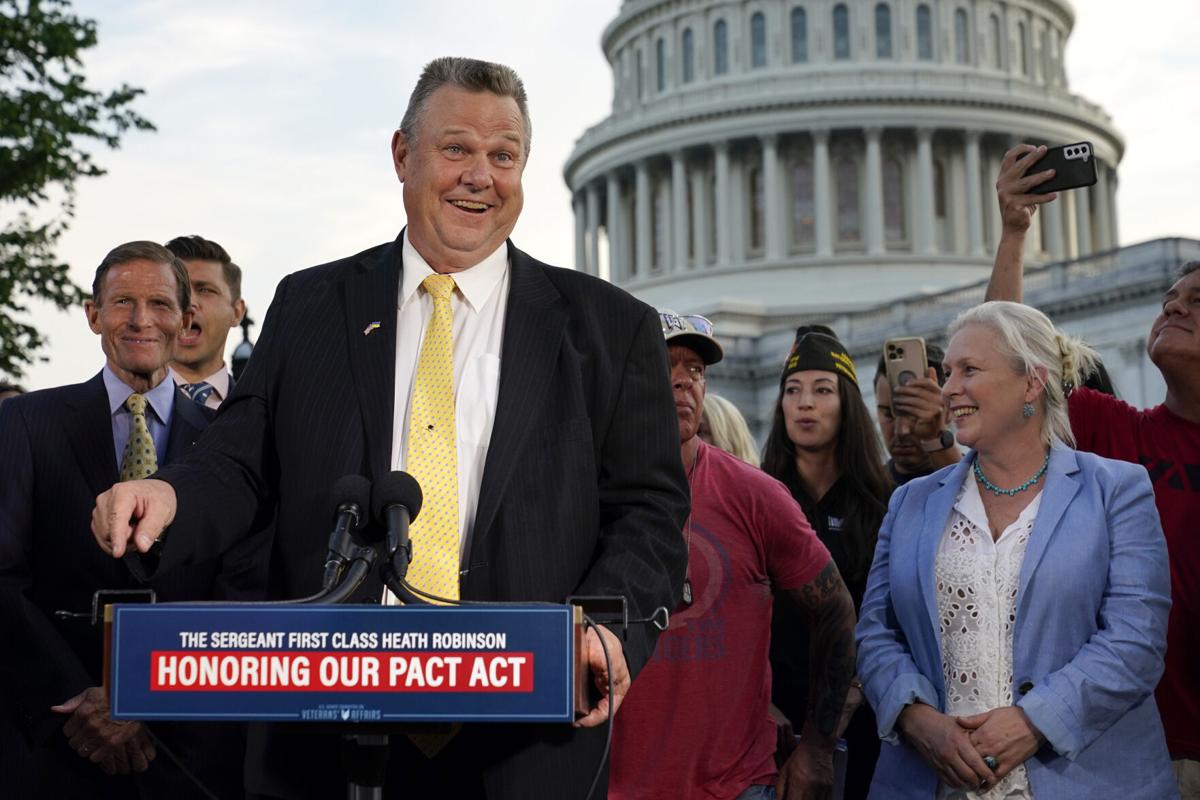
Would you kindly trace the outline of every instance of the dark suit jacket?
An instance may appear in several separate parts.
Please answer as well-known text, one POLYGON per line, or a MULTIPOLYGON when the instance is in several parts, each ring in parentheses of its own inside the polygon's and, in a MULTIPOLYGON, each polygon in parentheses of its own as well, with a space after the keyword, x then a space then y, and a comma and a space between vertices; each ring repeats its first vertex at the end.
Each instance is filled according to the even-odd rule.
MULTIPOLYGON (((65 771, 77 769, 83 760, 61 746, 65 738, 59 732, 66 718, 48 709, 101 682, 102 639, 99 632, 83 619, 57 620, 54 611, 89 612, 95 590, 143 588, 123 563, 106 556, 96 545, 90 529, 90 517, 96 496, 111 487, 118 479, 108 400, 101 374, 84 383, 34 392, 6 401, 0 411, 0 641, 4 641, 5 657, 0 660, 0 676, 18 725, 36 754, 40 748, 52 749, 65 771)), ((222 560, 213 557, 188 568, 162 571, 148 584, 162 601, 211 598, 222 560)), ((193 447, 209 420, 192 401, 177 392, 164 462, 171 462, 193 447)), ((100 770, 86 765, 98 777, 100 770)))
MULTIPOLYGON (((569 595, 626 595, 634 618, 648 616, 657 606, 676 606, 687 556, 680 530, 689 508, 664 343, 655 311, 604 281, 539 263, 509 244, 511 276, 496 414, 472 537, 466 544, 461 592, 464 599, 562 601, 569 595)), ((376 480, 390 470, 395 380, 395 329, 402 246, 399 240, 345 259, 290 275, 280 283, 250 364, 199 448, 183 462, 160 473, 177 491, 180 511, 165 540, 162 568, 212 557, 279 505, 270 592, 277 598, 304 596, 318 590, 333 515, 327 492, 337 478, 355 472, 376 480)), ((532 797, 540 785, 581 797, 600 758, 604 732, 527 727, 505 732, 491 725, 476 755, 491 797, 532 797)), ((286 758, 267 747, 261 774, 250 776, 250 789, 286 797, 316 795, 311 759, 286 758)), ((635 675, 651 654, 655 636, 645 627, 634 626, 625 645, 626 659, 635 675)), ((375 579, 364 592, 377 599, 381 588, 375 579)), ((338 780, 335 754, 327 769, 338 780)))

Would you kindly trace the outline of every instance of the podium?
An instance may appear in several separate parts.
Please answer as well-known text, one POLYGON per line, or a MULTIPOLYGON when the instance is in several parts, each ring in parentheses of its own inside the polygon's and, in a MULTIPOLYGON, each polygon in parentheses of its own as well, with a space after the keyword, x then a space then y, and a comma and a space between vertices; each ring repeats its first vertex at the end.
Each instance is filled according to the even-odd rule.
POLYGON ((192 604, 116 604, 105 609, 105 672, 113 719, 305 723, 310 730, 341 736, 350 798, 381 798, 389 735, 403 734, 408 723, 492 722, 571 723, 591 706, 582 608, 569 605, 372 606, 196 603, 192 604))
POLYGON ((137 604, 112 606, 108 673, 113 719, 334 722, 572 722, 588 705, 586 664, 581 663, 582 611, 568 605, 352 606, 239 604, 137 604))

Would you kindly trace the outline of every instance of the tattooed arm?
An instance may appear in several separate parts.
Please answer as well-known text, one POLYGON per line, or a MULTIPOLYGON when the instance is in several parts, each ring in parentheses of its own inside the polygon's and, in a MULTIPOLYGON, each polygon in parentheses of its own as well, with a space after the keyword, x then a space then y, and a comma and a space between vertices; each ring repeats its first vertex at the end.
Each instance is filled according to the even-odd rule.
POLYGON ((830 797, 833 779, 832 755, 837 736, 836 731, 849 685, 855 670, 854 610, 853 602, 832 558, 817 577, 800 588, 782 593, 808 617, 810 634, 808 707, 800 745, 783 766, 777 784, 777 794, 783 800, 830 797))

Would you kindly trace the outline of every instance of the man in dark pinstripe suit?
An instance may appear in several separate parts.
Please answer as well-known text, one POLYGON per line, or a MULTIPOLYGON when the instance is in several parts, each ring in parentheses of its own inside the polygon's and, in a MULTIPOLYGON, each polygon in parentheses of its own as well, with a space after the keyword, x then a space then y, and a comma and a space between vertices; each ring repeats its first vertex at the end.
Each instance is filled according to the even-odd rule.
MULTIPOLYGON (((342 474, 359 473, 376 480, 404 463, 406 415, 420 341, 433 303, 419 286, 433 273, 455 277, 452 308, 461 535, 460 596, 465 599, 563 601, 569 594, 626 596, 633 619, 678 603, 687 555, 680 529, 689 509, 667 359, 656 312, 613 286, 580 273, 547 266, 517 249, 508 238, 522 207, 521 176, 529 152, 530 128, 522 82, 506 67, 465 59, 440 59, 427 66, 392 143, 394 166, 403 186, 408 225, 396 241, 283 279, 246 372, 192 459, 161 471, 159 479, 121 485, 99 498, 92 523, 100 547, 118 557, 131 547, 144 551, 166 527, 161 569, 218 554, 263 516, 278 508, 270 593, 280 598, 307 595, 319 587, 329 525, 324 492, 342 474)), ((393 737, 389 791, 404 797, 583 797, 604 751, 604 722, 654 648, 654 633, 635 626, 624 640, 603 631, 613 657, 613 690, 577 726, 467 726, 435 758, 426 758, 402 737, 393 737)), ((335 742, 276 726, 251 743, 248 780, 252 795, 268 797, 331 797, 342 790, 335 742)), ((608 693, 603 655, 594 639, 589 655, 597 687, 608 693)), ((379 582, 366 585, 363 599, 379 600, 379 582)))
MULTIPOLYGON (((95 496, 115 482, 138 428, 125 404, 132 395, 143 398, 147 428, 157 463, 170 462, 191 448, 209 421, 197 406, 177 391, 167 365, 177 336, 189 323, 190 294, 185 267, 165 248, 151 242, 133 242, 115 248, 101 262, 86 309, 91 329, 98 334, 107 360, 103 371, 85 383, 32 392, 6 402, 0 412, 0 580, 0 638, 7 651, 0 663, 0 690, 18 738, 0 753, 0 772, 13 796, 23 796, 21 780, 31 781, 40 795, 64 797, 155 797, 171 786, 180 798, 192 796, 172 762, 159 754, 141 723, 111 721, 101 682, 101 635, 86 619, 58 619, 55 611, 87 612, 95 591, 139 588, 126 566, 95 552, 88 521, 95 496)), ((150 585, 164 600, 212 598, 222 559, 210 559, 189 569, 163 571, 150 585)), ((156 724, 155 729, 182 757, 217 754, 203 730, 176 731, 156 724)), ((238 753, 223 753, 228 760, 216 773, 192 760, 189 766, 219 790, 222 774, 237 777, 238 753)))

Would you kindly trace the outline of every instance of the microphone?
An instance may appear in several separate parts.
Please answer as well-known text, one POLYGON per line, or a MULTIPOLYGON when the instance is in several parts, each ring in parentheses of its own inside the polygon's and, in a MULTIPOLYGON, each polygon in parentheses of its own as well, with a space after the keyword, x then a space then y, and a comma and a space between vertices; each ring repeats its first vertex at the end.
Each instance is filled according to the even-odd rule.
POLYGON ((352 535, 358 526, 365 521, 365 513, 371 493, 371 483, 367 478, 356 474, 348 474, 337 480, 331 490, 331 504, 334 508, 335 526, 329 538, 327 559, 325 565, 321 591, 331 591, 341 579, 346 566, 355 556, 352 535))
POLYGON ((423 499, 421 489, 415 478, 405 472, 392 471, 376 482, 372 490, 371 504, 374 518, 386 528, 387 564, 392 566, 398 578, 403 581, 412 558, 411 543, 408 536, 409 523, 417 518, 423 499), (405 556, 401 559, 396 558, 400 552, 405 556))

